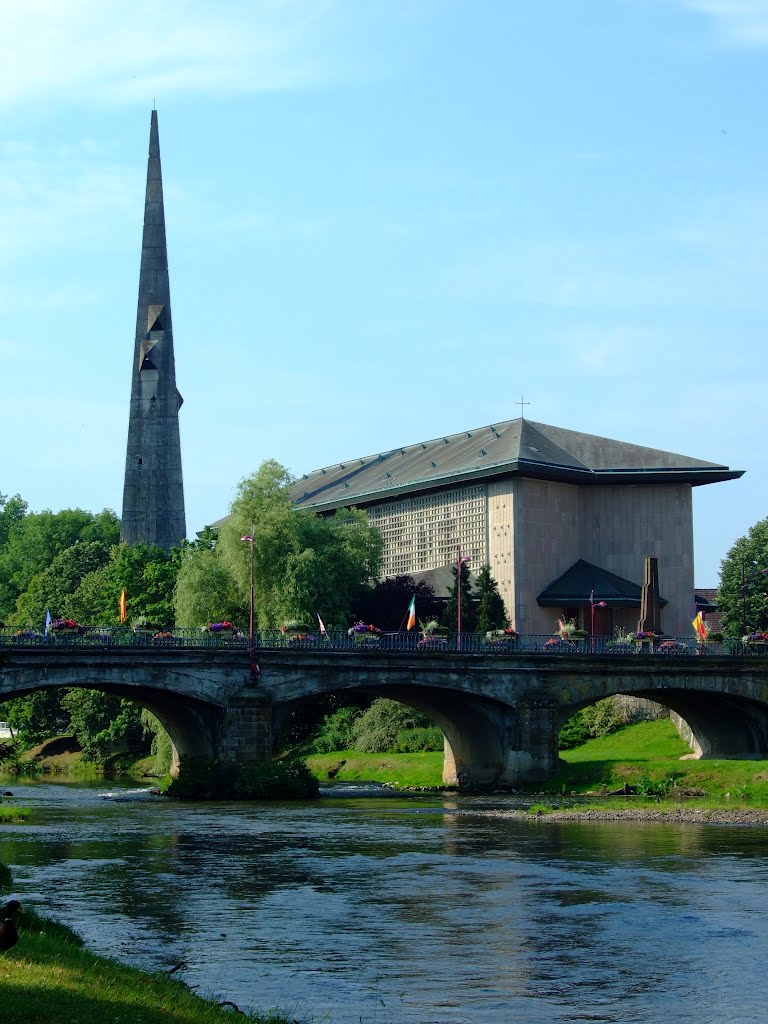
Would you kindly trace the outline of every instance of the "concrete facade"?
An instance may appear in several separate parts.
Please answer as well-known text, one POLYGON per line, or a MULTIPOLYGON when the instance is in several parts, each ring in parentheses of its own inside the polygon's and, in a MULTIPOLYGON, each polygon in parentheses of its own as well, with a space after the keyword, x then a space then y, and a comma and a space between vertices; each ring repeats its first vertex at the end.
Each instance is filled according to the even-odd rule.
POLYGON ((742 471, 681 455, 518 419, 328 466, 304 475, 292 489, 296 505, 324 514, 352 505, 363 508, 384 537, 382 577, 406 574, 429 577, 455 563, 459 545, 475 571, 488 562, 514 628, 525 634, 553 633, 558 617, 576 618, 581 628, 591 628, 590 594, 596 603, 605 597, 608 608, 597 615, 596 632, 610 634, 617 628, 636 629, 646 557, 658 558, 663 630, 669 635, 690 635, 694 596, 693 487, 736 479, 742 471), (558 604, 542 600, 545 591, 556 590, 561 577, 580 564, 580 590, 558 604), (606 589, 607 574, 619 578, 621 593, 606 589))

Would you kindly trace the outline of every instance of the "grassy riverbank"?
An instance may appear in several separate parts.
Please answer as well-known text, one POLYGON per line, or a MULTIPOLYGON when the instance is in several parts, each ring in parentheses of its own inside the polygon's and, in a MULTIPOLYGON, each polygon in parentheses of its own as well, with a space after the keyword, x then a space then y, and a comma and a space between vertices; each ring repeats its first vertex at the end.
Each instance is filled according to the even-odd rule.
MULTIPOLYGON (((691 751, 680 738, 670 719, 660 719, 628 726, 608 735, 561 753, 562 767, 556 775, 545 783, 524 787, 528 794, 541 793, 561 796, 593 794, 603 801, 609 793, 627 788, 638 806, 646 802, 658 808, 658 800, 675 806, 682 800, 708 806, 768 808, 768 761, 680 760, 691 751)), ((320 781, 377 781, 405 788, 440 787, 443 753, 405 754, 363 754, 353 751, 339 751, 331 754, 310 755, 306 761, 320 781)))
POLYGON ((163 975, 150 975, 88 952, 78 937, 68 929, 29 913, 17 916, 20 938, 15 947, 0 956, 0 982, 2 986, 2 1019, 17 1024, 50 1024, 59 1020, 72 1024, 220 1024, 238 1019, 270 1024, 290 1024, 291 1018, 273 1013, 262 1016, 233 1015, 233 1008, 205 1001, 184 987, 182 983, 163 975))

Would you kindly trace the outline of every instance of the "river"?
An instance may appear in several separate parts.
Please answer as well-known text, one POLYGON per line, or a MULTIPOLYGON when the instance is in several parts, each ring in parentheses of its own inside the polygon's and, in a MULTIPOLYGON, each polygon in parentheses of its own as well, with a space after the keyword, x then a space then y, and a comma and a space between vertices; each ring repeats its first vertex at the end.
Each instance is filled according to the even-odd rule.
POLYGON ((83 936, 89 948, 144 969, 170 971, 201 994, 261 1012, 276 1006, 294 1017, 332 1024, 536 1024, 615 1021, 764 1024, 768 1002, 768 973, 762 960, 768 938, 768 831, 767 826, 523 821, 477 818, 462 812, 506 805, 502 798, 328 796, 313 804, 181 804, 103 783, 99 786, 10 783, 19 802, 35 810, 30 824, 0 826, 0 857, 14 872, 14 892, 23 903, 66 923, 83 936))

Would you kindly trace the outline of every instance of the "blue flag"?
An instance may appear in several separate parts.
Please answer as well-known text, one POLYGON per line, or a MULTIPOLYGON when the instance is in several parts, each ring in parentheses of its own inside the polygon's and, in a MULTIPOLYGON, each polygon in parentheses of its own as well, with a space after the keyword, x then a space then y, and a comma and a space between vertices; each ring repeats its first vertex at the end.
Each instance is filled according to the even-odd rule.
POLYGON ((52 620, 49 610, 46 610, 45 629, 45 635, 48 636, 52 620))

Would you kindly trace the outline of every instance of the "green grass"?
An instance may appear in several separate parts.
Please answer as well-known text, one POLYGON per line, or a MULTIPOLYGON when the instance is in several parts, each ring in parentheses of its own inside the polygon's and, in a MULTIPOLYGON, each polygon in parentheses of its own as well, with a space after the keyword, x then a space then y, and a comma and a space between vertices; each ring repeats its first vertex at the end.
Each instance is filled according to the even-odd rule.
POLYGON ((442 785, 443 751, 411 753, 366 754, 351 750, 346 750, 325 754, 304 756, 311 771, 322 784, 331 781, 362 782, 384 782, 406 788, 438 787, 442 785), (335 773, 329 777, 329 772, 335 773))
MULTIPOLYGON (((563 768, 547 782, 526 786, 529 792, 599 794, 622 789, 625 784, 652 792, 672 783, 667 803, 685 799, 687 804, 728 807, 744 804, 757 808, 768 807, 768 761, 679 760, 691 750, 681 739, 669 718, 635 724, 562 753, 563 768)), ((363 754, 348 750, 306 757, 309 767, 321 782, 329 781, 329 770, 337 781, 380 781, 404 788, 441 787, 443 752, 403 754, 363 754)), ((652 800, 637 796, 632 798, 632 806, 659 805, 652 800)))
POLYGON ((248 1016, 203 1000, 184 987, 182 983, 164 975, 147 974, 90 953, 84 949, 79 939, 68 929, 30 914, 18 914, 19 941, 12 949, 0 955, 0 979, 2 983, 2 1019, 17 1024, 49 1024, 60 1021, 69 1024, 221 1024, 235 1020, 259 1021, 263 1024, 288 1024, 289 1017, 271 1012, 264 1016, 248 1016))
POLYGON ((565 766, 545 784, 529 788, 547 792, 585 793, 618 790, 626 784, 633 786, 643 782, 661 783, 674 778, 673 796, 698 795, 710 805, 714 802, 726 806, 748 801, 755 807, 768 807, 768 761, 700 760, 679 760, 691 750, 680 738, 670 719, 660 719, 628 726, 614 733, 561 753, 565 766))
POLYGON ((0 823, 16 823, 25 821, 29 819, 31 812, 28 808, 8 804, 0 805, 0 823))

